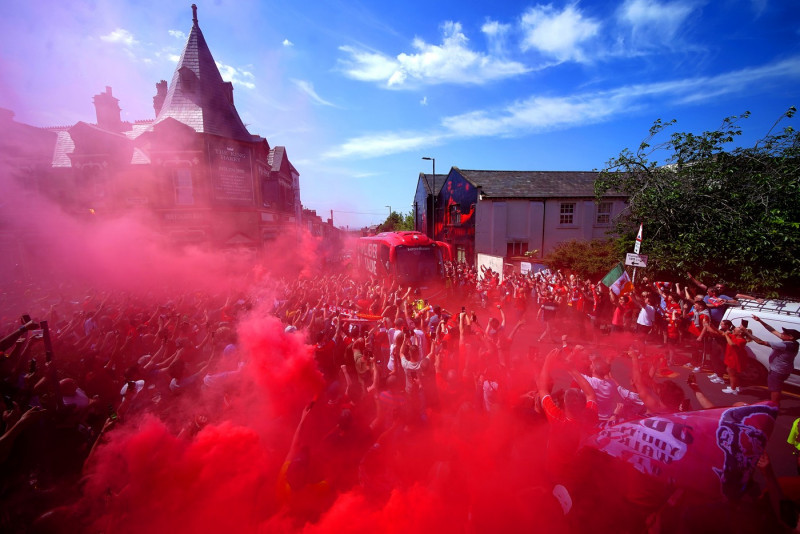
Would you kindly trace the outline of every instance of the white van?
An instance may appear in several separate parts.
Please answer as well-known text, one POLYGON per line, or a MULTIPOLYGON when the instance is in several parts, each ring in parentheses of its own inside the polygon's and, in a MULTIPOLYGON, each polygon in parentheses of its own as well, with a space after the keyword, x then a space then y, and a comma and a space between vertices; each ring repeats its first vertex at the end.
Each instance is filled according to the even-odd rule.
MULTIPOLYGON (((747 326, 756 337, 769 342, 780 340, 776 336, 768 331, 757 321, 753 320, 753 315, 757 316, 779 332, 784 328, 800 330, 800 302, 771 300, 760 303, 750 300, 741 300, 741 306, 728 307, 722 319, 731 321, 735 327, 742 324, 742 320, 747 321, 747 326)), ((751 358, 741 373, 741 377, 745 382, 756 385, 765 385, 767 373, 769 368, 769 356, 772 348, 751 342, 746 345, 746 351, 751 358)), ((796 358, 794 370, 786 382, 792 385, 800 387, 800 358, 796 358)))

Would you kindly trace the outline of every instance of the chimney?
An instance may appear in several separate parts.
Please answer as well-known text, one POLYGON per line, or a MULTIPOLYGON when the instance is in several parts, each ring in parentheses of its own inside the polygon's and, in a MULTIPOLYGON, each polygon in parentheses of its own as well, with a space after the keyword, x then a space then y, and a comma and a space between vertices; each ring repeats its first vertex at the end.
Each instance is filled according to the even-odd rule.
POLYGON ((105 92, 94 96, 93 101, 96 109, 97 123, 98 127, 107 130, 117 132, 123 131, 120 115, 121 110, 118 104, 118 99, 112 96, 112 88, 106 85, 105 92))
POLYGON ((162 80, 156 84, 157 93, 153 98, 153 105, 155 112, 156 118, 160 112, 166 98, 167 92, 167 82, 164 80, 162 80))

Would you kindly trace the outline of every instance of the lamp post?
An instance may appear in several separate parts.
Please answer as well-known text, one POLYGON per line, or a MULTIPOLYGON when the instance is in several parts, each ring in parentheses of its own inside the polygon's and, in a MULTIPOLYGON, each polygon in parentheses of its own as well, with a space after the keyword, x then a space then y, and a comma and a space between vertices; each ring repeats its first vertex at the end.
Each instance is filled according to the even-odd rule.
POLYGON ((437 196, 436 191, 436 183, 435 162, 435 158, 427 157, 422 157, 421 160, 427 160, 432 161, 433 173, 432 198, 433 196, 432 217, 432 225, 433 227, 432 234, 433 239, 436 239, 436 227, 435 216, 437 196))

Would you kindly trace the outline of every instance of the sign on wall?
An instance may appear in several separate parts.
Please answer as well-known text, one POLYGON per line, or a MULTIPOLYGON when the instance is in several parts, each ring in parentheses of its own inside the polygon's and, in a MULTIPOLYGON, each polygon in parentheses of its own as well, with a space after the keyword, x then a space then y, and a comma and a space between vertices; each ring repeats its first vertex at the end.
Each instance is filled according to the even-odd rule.
POLYGON ((212 192, 212 199, 216 202, 229 204, 250 205, 254 204, 254 191, 252 173, 251 151, 249 147, 227 140, 209 141, 209 155, 211 170, 212 192))

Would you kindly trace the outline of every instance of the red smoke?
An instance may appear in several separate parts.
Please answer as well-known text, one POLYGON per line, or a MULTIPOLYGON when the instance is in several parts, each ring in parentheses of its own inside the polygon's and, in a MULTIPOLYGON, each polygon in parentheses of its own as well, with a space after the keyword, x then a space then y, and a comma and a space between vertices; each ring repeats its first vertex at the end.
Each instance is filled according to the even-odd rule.
POLYGON ((84 491, 84 499, 91 511, 91 528, 111 532, 189 532, 254 531, 269 507, 274 507, 273 482, 275 462, 263 447, 258 436, 252 429, 227 422, 208 426, 190 441, 177 438, 158 420, 148 416, 136 429, 122 429, 100 453, 84 491))
MULTIPOLYGON (((131 293, 152 307, 186 292, 241 298, 253 306, 237 322, 238 361, 224 362, 224 371, 235 370, 239 360, 245 362, 241 375, 222 388, 205 390, 199 397, 180 397, 161 420, 152 415, 130 420, 109 434, 88 466, 79 501, 72 507, 65 531, 81 524, 84 531, 125 532, 464 532, 562 531, 567 527, 543 467, 548 427, 512 410, 519 395, 531 387, 535 368, 519 367, 529 373, 506 391, 504 411, 496 414, 483 413, 471 379, 464 381, 462 393, 443 403, 441 411, 427 413, 428 421, 397 430, 380 450, 370 448, 379 436, 370 434, 359 450, 364 461, 349 466, 353 478, 340 483, 341 460, 327 452, 323 440, 335 427, 342 407, 331 401, 303 331, 285 334, 284 325, 270 314, 278 279, 316 278, 329 272, 319 248, 320 240, 308 235, 284 235, 262 255, 221 253, 197 248, 167 249, 144 222, 131 217, 78 221, 39 197, 21 195, 20 209, 4 217, 12 229, 36 238, 24 243, 36 263, 25 266, 42 285, 53 287, 65 281, 67 297, 74 288, 131 293), (306 441, 314 471, 331 489, 320 492, 317 510, 290 509, 278 498, 277 481, 303 407, 318 398, 310 413, 306 441), (209 422, 194 435, 180 432, 201 419, 209 422)), ((373 414, 356 413, 357 424, 366 427, 373 414)), ((17 313, 30 303, 6 302, 17 313)))

